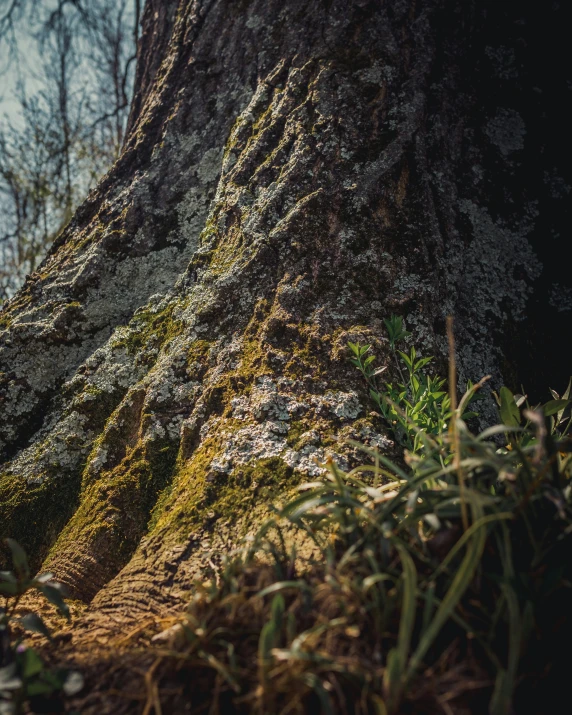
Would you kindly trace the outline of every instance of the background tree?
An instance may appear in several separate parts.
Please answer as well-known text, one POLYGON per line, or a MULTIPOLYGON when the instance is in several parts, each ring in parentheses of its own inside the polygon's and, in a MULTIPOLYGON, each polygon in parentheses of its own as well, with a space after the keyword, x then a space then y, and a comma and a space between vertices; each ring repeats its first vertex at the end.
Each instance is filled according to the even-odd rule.
POLYGON ((488 373, 513 385, 518 370, 529 390, 567 381, 567 355, 556 338, 570 313, 570 275, 560 256, 572 165, 564 156, 569 123, 561 108, 567 90, 566 29, 558 4, 549 10, 511 4, 322 0, 148 0, 144 12, 131 113, 121 157, 76 212, 40 267, 3 310, 0 355, 1 443, 4 459, 0 488, 0 530, 19 540, 81 598, 91 602, 92 626, 118 629, 141 614, 183 602, 192 579, 215 553, 223 553, 268 513, 269 504, 298 481, 316 473, 315 458, 348 459, 347 437, 384 444, 383 427, 347 360, 346 341, 370 341, 389 362, 381 320, 399 312, 424 352, 446 353, 445 315, 456 315, 460 382, 488 373))
POLYGON ((10 67, 22 60, 23 51, 37 52, 38 70, 23 70, 16 94, 19 110, 6 117, 0 135, 3 150, 0 156, 0 197, 5 229, 0 236, 0 299, 14 294, 27 273, 33 272, 53 240, 69 220, 74 209, 118 156, 122 143, 129 109, 140 11, 138 3, 133 0, 123 0, 118 3, 99 0, 84 6, 78 2, 53 2, 40 5, 18 6, 3 15, 17 25, 11 36, 7 20, 3 23, 4 33, 0 35, 0 46, 10 67), (22 30, 23 20, 29 24, 22 30))

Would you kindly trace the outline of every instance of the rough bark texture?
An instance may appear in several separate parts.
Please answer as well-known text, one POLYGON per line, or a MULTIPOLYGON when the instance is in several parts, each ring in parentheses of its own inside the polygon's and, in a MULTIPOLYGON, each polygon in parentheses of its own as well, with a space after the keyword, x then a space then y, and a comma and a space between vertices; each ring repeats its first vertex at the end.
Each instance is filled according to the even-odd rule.
POLYGON ((201 565, 253 528, 277 499, 300 480, 320 472, 314 460, 331 453, 343 461, 352 458, 343 443, 349 436, 384 448, 389 444, 346 357, 347 339, 374 342, 381 364, 387 354, 381 320, 393 312, 403 315, 423 353, 445 355, 445 315, 456 315, 461 376, 477 379, 488 372, 513 384, 517 368, 533 388, 564 380, 565 358, 546 341, 571 313, 570 278, 557 249, 570 183, 562 154, 569 123, 555 112, 567 91, 557 35, 566 28, 557 6, 521 17, 517 5, 395 0, 148 0, 129 133, 123 155, 77 213, 41 267, 0 315, 0 443, 4 457, 0 480, 0 533, 17 538, 97 613, 137 614, 180 602, 201 565))

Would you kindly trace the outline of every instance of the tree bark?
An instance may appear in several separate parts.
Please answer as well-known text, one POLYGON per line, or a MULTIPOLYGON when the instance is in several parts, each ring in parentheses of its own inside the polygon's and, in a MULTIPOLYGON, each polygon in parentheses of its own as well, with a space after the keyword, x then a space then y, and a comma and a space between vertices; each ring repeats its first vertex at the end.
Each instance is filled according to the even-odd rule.
POLYGON ((571 309, 570 275, 559 250, 570 186, 570 163, 564 155, 569 121, 559 107, 567 90, 563 9, 526 10, 515 4, 450 3, 438 0, 148 0, 144 11, 134 97, 123 155, 77 212, 39 269, 1 313, 0 440, 4 460, 0 480, 0 533, 17 539, 96 613, 130 617, 182 603, 194 577, 264 519, 272 503, 321 468, 315 463, 330 454, 343 463, 352 458, 348 437, 389 449, 389 441, 344 350, 348 340, 373 343, 381 365, 389 359, 381 321, 392 313, 403 315, 422 354, 446 357, 445 316, 455 314, 460 381, 492 373, 494 383, 514 385, 518 373, 532 391, 563 384, 567 359, 555 336, 571 309))

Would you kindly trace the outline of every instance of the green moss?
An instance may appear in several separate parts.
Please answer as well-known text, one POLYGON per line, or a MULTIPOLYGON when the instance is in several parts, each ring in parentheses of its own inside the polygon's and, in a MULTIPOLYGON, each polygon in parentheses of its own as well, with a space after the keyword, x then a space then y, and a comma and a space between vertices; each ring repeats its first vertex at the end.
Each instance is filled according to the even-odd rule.
POLYGON ((199 245, 207 244, 214 236, 218 236, 218 230, 217 223, 212 213, 207 220, 205 226, 201 232, 199 240, 199 245))
MULTIPOLYGON (((229 136, 224 149, 223 158, 223 163, 232 151, 239 148, 239 145, 243 144, 244 146, 240 146, 240 151, 244 151, 255 139, 265 127, 268 121, 271 117, 274 106, 274 102, 271 100, 264 110, 254 121, 250 126, 243 116, 238 116, 235 121, 229 133, 229 136), (242 128, 251 130, 248 138, 240 137, 242 128)), ((280 94, 283 90, 278 88, 274 88, 274 95, 280 94)))
POLYGON ((264 129, 268 119, 270 119, 272 114, 273 108, 273 102, 271 101, 267 107, 259 116, 255 121, 252 126, 252 132, 251 141, 264 129))
MULTIPOLYGON (((227 438, 218 436, 243 429, 243 421, 227 418, 217 431, 217 435, 205 439, 186 462, 180 458, 175 479, 162 495, 153 511, 151 526, 156 530, 175 534, 181 532, 188 533, 189 528, 200 526, 213 519, 233 520, 252 507, 264 503, 269 507, 274 498, 298 482, 300 477, 280 458, 258 459, 247 465, 239 465, 229 474, 212 473, 211 466, 213 459, 222 452, 227 438)), ((232 394, 237 394, 235 389, 232 394)))
POLYGON ((262 505, 269 511, 274 501, 300 481, 300 476, 279 457, 253 460, 251 464, 238 466, 229 474, 213 474, 210 469, 211 461, 222 448, 217 437, 206 440, 189 461, 179 467, 179 473, 173 483, 173 490, 165 493, 154 511, 152 523, 155 530, 165 533, 187 535, 190 528, 203 526, 212 520, 235 521, 243 515, 262 505))
MULTIPOLYGON (((254 316, 245 330, 239 362, 236 368, 227 372, 221 373, 216 383, 211 383, 204 396, 205 403, 213 411, 228 417, 230 413, 230 400, 242 394, 248 394, 257 378, 263 375, 274 374, 268 363, 268 352, 264 343, 258 335, 260 328, 260 319, 265 313, 267 306, 267 301, 261 300, 256 307, 254 316), (215 410, 215 402, 218 405, 215 410)), ((204 372, 208 366, 208 354, 212 346, 211 342, 203 340, 196 340, 188 350, 187 365, 190 366, 194 363, 201 365, 202 369, 193 372, 192 379, 202 379, 204 372)))
POLYGON ((158 495, 158 497, 154 506, 150 512, 147 528, 147 532, 153 532, 166 505, 172 497, 173 491, 173 484, 171 480, 161 491, 158 495))
MULTIPOLYGON (((81 491, 74 503, 78 511, 67 511, 68 522, 52 549, 50 556, 56 557, 57 553, 71 543, 86 543, 97 550, 101 547, 110 552, 109 571, 115 572, 128 561, 142 536, 154 525, 162 503, 168 496, 179 445, 166 439, 149 442, 138 442, 130 447, 122 428, 116 419, 118 412, 114 410, 107 421, 99 419, 101 432, 93 443, 81 484, 81 491), (102 446, 108 451, 108 460, 116 466, 107 470, 94 471, 88 466, 102 446)), ((170 311, 158 314, 145 314, 141 316, 145 329, 138 336, 143 346, 144 335, 152 334, 157 342, 165 342, 174 334, 170 311)), ((187 364, 199 363, 206 366, 206 357, 211 345, 208 341, 198 340, 191 344, 187 354, 187 364)), ((83 391, 98 398, 81 404, 88 409, 94 409, 101 399, 99 389, 88 385, 83 391)), ((48 545, 54 541, 64 523, 60 522, 48 545)), ((145 414, 139 414, 136 419, 142 424, 145 419, 145 414)))
POLYGON ((279 457, 259 459, 251 464, 237 467, 230 475, 226 476, 221 489, 213 482, 209 483, 202 500, 199 505, 199 510, 207 509, 220 519, 232 519, 260 504, 266 505, 269 509, 277 498, 300 481, 300 477, 279 457))
POLYGON ((107 420, 117 407, 121 400, 124 394, 123 390, 114 390, 112 393, 106 390, 102 390, 94 385, 87 385, 79 395, 74 398, 70 408, 79 413, 87 416, 89 420, 89 428, 94 432, 98 432, 103 429, 107 420), (85 396, 91 396, 86 400, 85 396))
POLYGON ((205 340, 195 340, 187 350, 186 359, 187 366, 196 363, 206 366, 207 356, 212 346, 212 342, 205 340))
POLYGON ((238 143, 237 135, 241 126, 246 124, 245 120, 242 116, 238 116, 233 125, 229 133, 229 137, 226 144, 224 148, 223 157, 223 164, 227 159, 230 153, 237 147, 238 143))
POLYGON ((79 503, 80 475, 48 478, 41 484, 33 487, 21 478, 6 474, 0 477, 0 538, 10 537, 16 539, 27 551, 32 568, 38 569, 51 546, 79 503))
POLYGON ((302 421, 292 421, 290 424, 290 428, 286 440, 287 444, 295 450, 301 435, 308 430, 306 423, 302 421))
POLYGON ((309 373, 316 379, 328 377, 328 356, 323 354, 326 348, 324 337, 315 334, 315 326, 300 325, 292 326, 290 333, 291 340, 290 344, 291 356, 284 368, 284 374, 288 377, 295 379, 301 379, 309 373))
MULTIPOLYGON (((38 568, 65 525, 73 515, 79 504, 85 460, 71 469, 59 466, 45 459, 49 441, 36 444, 32 458, 37 465, 37 473, 33 476, 44 480, 38 485, 30 485, 20 477, 7 474, 0 477, 0 538, 11 537, 19 541, 29 553, 34 567, 38 568)), ((120 392, 109 393, 101 390, 92 384, 84 388, 84 393, 95 396, 92 400, 73 402, 71 408, 89 416, 89 428, 92 434, 103 430, 109 415, 115 410, 122 396, 120 392)), ((81 444, 83 437, 72 432, 66 438, 66 444, 73 450, 83 450, 87 445, 81 444)), ((91 454, 104 440, 104 430, 92 445, 91 454)))
POLYGON ((129 559, 135 550, 142 536, 146 533, 153 508, 170 481, 177 456, 177 445, 156 442, 151 444, 137 444, 135 448, 128 450, 127 454, 115 468, 102 474, 97 480, 85 482, 81 495, 81 504, 62 532, 51 553, 54 557, 66 544, 83 543, 97 544, 104 542, 110 554, 106 567, 110 572, 117 572, 129 559))
POLYGON ((236 225, 226 231, 222 240, 220 240, 216 248, 212 253, 209 264, 209 268, 213 276, 220 276, 229 272, 231 268, 240 262, 243 256, 247 244, 244 240, 244 235, 240 226, 236 225))
POLYGON ((83 233, 79 233, 78 237, 73 243, 73 249, 78 252, 90 245, 97 242, 102 237, 103 233, 103 228, 97 228, 83 233))
POLYGON ((136 314, 129 324, 130 334, 123 340, 118 341, 115 347, 123 345, 131 355, 135 355, 144 349, 152 347, 159 348, 182 332, 183 324, 173 318, 173 313, 178 304, 171 303, 161 312, 144 311, 136 314))

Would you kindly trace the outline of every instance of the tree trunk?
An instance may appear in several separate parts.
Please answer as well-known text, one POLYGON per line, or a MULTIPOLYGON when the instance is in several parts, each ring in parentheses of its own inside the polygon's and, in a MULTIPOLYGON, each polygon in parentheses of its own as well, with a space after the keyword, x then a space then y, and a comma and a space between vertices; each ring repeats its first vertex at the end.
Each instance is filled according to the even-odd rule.
POLYGON ((564 225, 571 163, 563 155, 570 123, 559 107, 566 90, 563 9, 524 10, 522 4, 451 3, 435 0, 148 0, 142 20, 135 95, 123 155, 77 212, 42 265, 1 313, 0 354, 1 445, 4 459, 0 480, 0 533, 23 542, 38 566, 43 562, 98 614, 132 617, 182 602, 194 576, 260 523, 275 502, 298 482, 321 472, 318 462, 330 454, 343 462, 351 457, 345 442, 350 437, 383 447, 389 443, 358 376, 347 360, 347 340, 374 343, 379 365, 389 360, 382 320, 393 312, 403 315, 422 354, 446 357, 445 316, 455 314, 461 381, 491 373, 497 386, 521 375, 530 390, 559 385, 566 377, 566 357, 553 334, 571 314, 570 272, 558 253, 559 234, 564 225))

